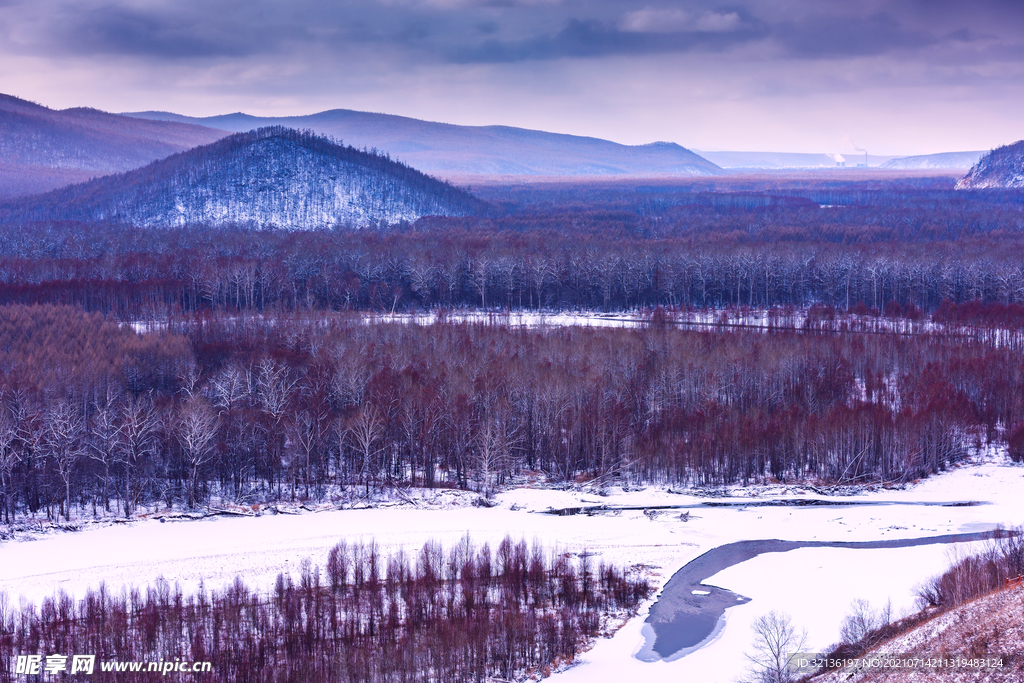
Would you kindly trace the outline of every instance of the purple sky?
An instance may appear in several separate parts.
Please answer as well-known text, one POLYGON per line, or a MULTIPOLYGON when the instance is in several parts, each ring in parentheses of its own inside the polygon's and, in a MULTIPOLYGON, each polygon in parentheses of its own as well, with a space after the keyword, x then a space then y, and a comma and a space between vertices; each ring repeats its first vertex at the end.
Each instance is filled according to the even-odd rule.
POLYGON ((303 114, 331 108, 369 110, 462 124, 503 124, 601 137, 632 144, 666 140, 699 149, 853 153, 858 146, 874 154, 912 154, 989 148, 1024 138, 1024 3, 1019 0, 740 0, 732 3, 625 0, 191 0, 0 0, 0 91, 54 107, 90 106, 112 111, 159 109, 200 116, 238 111, 264 115, 303 114))

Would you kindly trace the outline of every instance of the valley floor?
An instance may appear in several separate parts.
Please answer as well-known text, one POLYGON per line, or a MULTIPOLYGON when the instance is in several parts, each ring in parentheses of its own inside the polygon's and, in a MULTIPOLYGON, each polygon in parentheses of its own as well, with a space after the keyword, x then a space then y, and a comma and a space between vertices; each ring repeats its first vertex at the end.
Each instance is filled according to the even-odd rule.
MULTIPOLYGON (((659 588, 685 563, 715 546, 746 539, 869 541, 983 531, 1024 522, 1024 500, 1019 496, 1024 470, 997 458, 965 465, 904 489, 864 491, 850 496, 826 496, 804 488, 731 489, 729 498, 710 498, 653 487, 637 491, 610 490, 605 494, 522 487, 499 494, 494 508, 458 507, 474 497, 448 505, 403 504, 397 507, 252 517, 220 517, 194 521, 147 521, 90 528, 78 533, 41 534, 0 542, 0 589, 13 607, 63 591, 79 596, 104 581, 109 589, 152 584, 162 578, 187 590, 220 588, 240 576, 253 588, 270 589, 279 571, 296 575, 305 558, 323 567, 329 549, 341 539, 376 541, 385 552, 402 548, 414 552, 429 538, 451 545, 468 533, 476 543, 497 544, 506 534, 570 553, 592 552, 617 565, 644 567, 659 588), (566 516, 543 514, 550 509, 592 506, 621 506, 633 509, 566 516), (836 505, 756 505, 767 500, 799 500, 813 497, 836 505), (687 506, 657 511, 653 506, 687 506), (707 502, 736 504, 706 506, 707 502)), ((768 553, 726 569, 705 581, 752 599, 729 610, 715 635, 697 651, 673 661, 642 662, 634 657, 643 645, 642 628, 650 603, 611 638, 601 641, 556 678, 565 681, 732 681, 744 674, 753 620, 772 609, 788 612, 797 626, 808 629, 810 650, 820 650, 838 640, 840 623, 852 600, 862 597, 877 605, 891 599, 895 617, 913 610, 915 585, 946 568, 949 554, 978 548, 977 543, 892 549, 805 548, 784 553, 768 553)))

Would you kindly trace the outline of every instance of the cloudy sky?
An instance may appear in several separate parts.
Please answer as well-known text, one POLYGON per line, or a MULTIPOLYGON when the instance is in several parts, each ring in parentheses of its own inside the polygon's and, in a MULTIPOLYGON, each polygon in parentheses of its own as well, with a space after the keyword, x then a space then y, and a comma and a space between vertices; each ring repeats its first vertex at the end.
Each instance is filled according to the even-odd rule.
POLYGON ((741 0, 737 2, 629 0, 0 0, 0 91, 53 107, 90 106, 110 111, 165 110, 199 116, 238 111, 267 115, 304 114, 336 107, 375 111, 462 124, 504 124, 602 137, 633 144, 666 139, 701 150, 852 152, 858 147, 882 155, 984 149, 1024 138, 1024 2, 1017 0, 741 0))

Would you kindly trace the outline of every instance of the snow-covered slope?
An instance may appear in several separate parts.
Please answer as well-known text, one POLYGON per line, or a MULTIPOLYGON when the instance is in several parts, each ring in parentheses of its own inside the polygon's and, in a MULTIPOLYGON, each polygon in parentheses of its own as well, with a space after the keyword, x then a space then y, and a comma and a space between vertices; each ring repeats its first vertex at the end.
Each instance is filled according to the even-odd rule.
POLYGON ((1024 139, 1015 143, 995 149, 982 157, 956 185, 956 189, 1015 188, 1024 188, 1024 139))
POLYGON ((147 227, 173 227, 193 224, 316 229, 340 225, 361 226, 412 221, 424 215, 465 215, 480 209, 482 204, 467 193, 383 156, 345 147, 311 133, 272 127, 235 135, 134 170, 22 200, 0 208, 0 216, 6 222, 41 220, 113 221, 147 227))
POLYGON ((950 683, 972 683, 978 681, 989 683, 1019 683, 1024 677, 1024 588, 1014 587, 987 595, 932 618, 916 628, 883 644, 863 657, 867 660, 883 659, 891 653, 910 654, 906 659, 908 667, 845 668, 811 678, 814 683, 899 683, 919 681, 942 681, 950 683))
POLYGON ((979 151, 969 151, 967 152, 952 152, 894 158, 882 164, 880 168, 906 170, 931 169, 961 169, 973 167, 985 152, 979 151))

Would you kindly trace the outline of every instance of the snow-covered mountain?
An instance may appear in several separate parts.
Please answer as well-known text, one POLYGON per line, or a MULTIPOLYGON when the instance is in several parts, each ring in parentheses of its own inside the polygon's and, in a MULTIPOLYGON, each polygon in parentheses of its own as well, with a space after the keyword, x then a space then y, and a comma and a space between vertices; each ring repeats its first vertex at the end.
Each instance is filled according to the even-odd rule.
POLYGON ((280 127, 270 127, 235 135, 153 163, 142 168, 12 202, 0 208, 0 219, 7 223, 34 220, 110 221, 148 227, 175 227, 193 224, 318 229, 341 225, 363 226, 412 221, 424 215, 466 215, 480 210, 484 205, 466 192, 378 154, 360 151, 314 134, 280 127))
POLYGON ((1024 188, 1024 139, 1015 143, 995 149, 983 156, 957 184, 956 189, 1013 188, 1024 188))
POLYGON ((981 151, 969 151, 965 152, 951 152, 895 158, 882 164, 880 168, 904 170, 942 169, 962 169, 971 168, 980 158, 985 153, 981 151))

